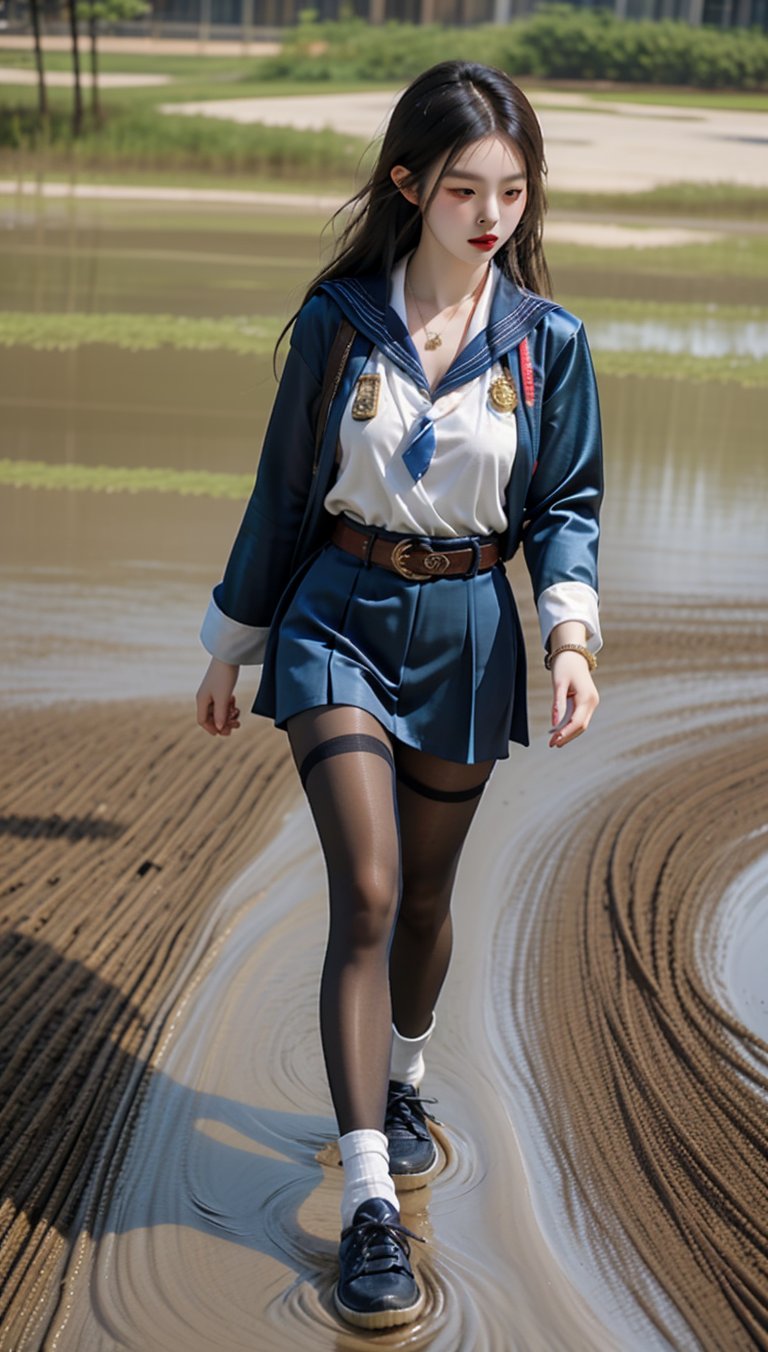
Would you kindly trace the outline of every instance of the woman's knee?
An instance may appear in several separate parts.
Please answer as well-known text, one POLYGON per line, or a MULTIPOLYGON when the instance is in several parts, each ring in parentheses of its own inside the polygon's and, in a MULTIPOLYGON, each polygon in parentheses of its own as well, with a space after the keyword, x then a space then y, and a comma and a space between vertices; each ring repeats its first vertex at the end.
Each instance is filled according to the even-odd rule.
POLYGON ((386 866, 349 871, 337 884, 331 883, 331 932, 349 946, 361 950, 387 945, 396 919, 400 900, 400 880, 398 872, 386 866))
POLYGON ((418 939, 427 940, 437 935, 442 928, 450 911, 453 882, 453 877, 438 881, 420 876, 416 878, 406 876, 404 880, 402 900, 398 915, 398 925, 404 926, 418 939))

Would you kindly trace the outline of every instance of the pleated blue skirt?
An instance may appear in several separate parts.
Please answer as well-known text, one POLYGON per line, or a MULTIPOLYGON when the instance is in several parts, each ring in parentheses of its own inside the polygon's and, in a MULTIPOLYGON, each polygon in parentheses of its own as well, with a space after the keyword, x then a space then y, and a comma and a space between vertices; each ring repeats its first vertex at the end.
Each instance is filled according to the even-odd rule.
POLYGON ((515 600, 502 564, 472 578, 440 577, 414 582, 378 565, 368 566, 329 541, 303 565, 284 592, 271 627, 260 684, 252 710, 283 728, 293 715, 321 704, 352 705, 369 711, 398 740, 448 760, 467 764, 509 757, 509 742, 530 745, 527 716, 525 643, 515 600))

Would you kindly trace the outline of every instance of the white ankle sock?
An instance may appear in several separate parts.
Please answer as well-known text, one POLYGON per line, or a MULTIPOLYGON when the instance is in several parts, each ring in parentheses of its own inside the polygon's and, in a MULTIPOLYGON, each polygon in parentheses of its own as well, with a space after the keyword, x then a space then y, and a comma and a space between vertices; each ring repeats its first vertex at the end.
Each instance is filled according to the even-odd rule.
POLYGON ((434 1011, 427 1031, 414 1039, 401 1036, 393 1022, 393 1037, 390 1068, 390 1079, 408 1083, 418 1087, 425 1074, 425 1064, 423 1054, 435 1028, 436 1018, 434 1011))
POLYGON ((351 1224, 357 1207, 367 1198, 382 1197, 389 1201, 399 1210, 399 1205, 393 1181, 389 1172, 389 1160, 388 1141, 384 1133, 375 1129, 357 1129, 339 1136, 339 1144, 345 1176, 341 1208, 342 1229, 351 1224))

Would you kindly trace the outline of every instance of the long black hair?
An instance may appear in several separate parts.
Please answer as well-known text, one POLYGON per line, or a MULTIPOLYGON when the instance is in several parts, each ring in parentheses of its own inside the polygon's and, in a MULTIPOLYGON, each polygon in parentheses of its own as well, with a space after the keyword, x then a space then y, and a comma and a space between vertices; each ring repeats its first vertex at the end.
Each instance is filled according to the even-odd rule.
MULTIPOLYGON (((547 205, 545 187, 546 165, 541 131, 532 106, 515 82, 502 70, 476 62, 453 60, 437 63, 416 77, 401 95, 392 111, 377 160, 367 182, 332 215, 330 223, 350 206, 350 216, 340 236, 332 261, 312 279, 299 308, 304 305, 323 281, 344 276, 384 272, 388 278, 399 257, 415 248, 420 239, 422 212, 428 209, 444 176, 467 146, 486 136, 499 132, 514 142, 524 160, 527 178, 527 198, 523 215, 513 235, 494 257, 495 264, 521 287, 551 297, 551 280, 542 245, 543 220, 547 205), (420 205, 409 203, 391 177, 391 171, 398 163, 409 167, 400 184, 418 193, 420 205), (445 157, 429 197, 421 202, 432 170, 445 157)), ((298 309, 278 336, 273 355, 273 367, 281 340, 299 313, 298 309)))

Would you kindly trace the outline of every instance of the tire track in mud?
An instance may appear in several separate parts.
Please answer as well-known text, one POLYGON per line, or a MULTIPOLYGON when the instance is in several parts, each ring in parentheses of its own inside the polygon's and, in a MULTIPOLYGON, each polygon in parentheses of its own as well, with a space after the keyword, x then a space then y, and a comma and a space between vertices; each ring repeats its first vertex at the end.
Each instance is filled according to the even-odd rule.
POLYGON ((59 1275, 68 1257, 73 1224, 115 1118, 138 1104, 183 965, 198 942, 212 904, 221 889, 269 839, 297 790, 283 735, 270 728, 235 747, 214 743, 195 726, 193 709, 160 703, 27 710, 3 715, 0 825, 3 841, 0 978, 3 1018, 0 1034, 0 1138, 5 1143, 0 1168, 0 1347, 35 1347, 57 1297, 59 1275))
POLYGON ((501 1036, 510 1065, 516 1065, 542 1134, 571 1241, 584 1248, 619 1304, 633 1300, 663 1345, 726 1349, 768 1348, 768 1043, 737 1016, 723 971, 729 949, 729 919, 722 905, 736 878, 767 859, 768 738, 734 701, 733 710, 693 751, 677 729, 645 746, 652 763, 637 766, 637 750, 623 757, 625 771, 546 836, 530 842, 508 885, 526 896, 526 907, 508 906, 497 928, 496 982, 501 1036))

